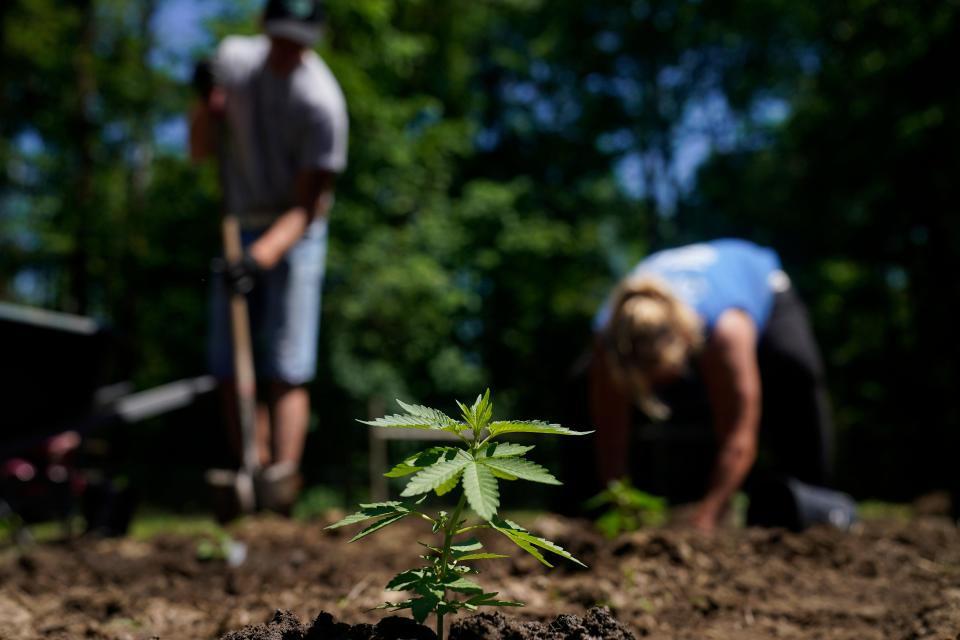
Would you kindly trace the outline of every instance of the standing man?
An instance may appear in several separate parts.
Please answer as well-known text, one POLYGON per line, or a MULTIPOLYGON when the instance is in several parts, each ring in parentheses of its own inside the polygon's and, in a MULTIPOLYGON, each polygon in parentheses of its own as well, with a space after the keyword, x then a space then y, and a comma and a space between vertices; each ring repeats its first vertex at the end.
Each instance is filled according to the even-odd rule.
POLYGON ((327 217, 333 203, 335 176, 346 167, 348 121, 344 97, 334 75, 313 49, 321 37, 325 21, 321 0, 269 0, 262 18, 262 36, 230 36, 221 43, 212 62, 213 83, 191 114, 190 148, 195 160, 220 154, 225 209, 239 218, 244 249, 243 260, 226 266, 224 278, 214 278, 211 303, 210 365, 221 384, 236 452, 239 458, 239 431, 227 302, 230 288, 248 295, 259 389, 256 428, 259 457, 266 477, 284 486, 274 503, 263 506, 282 512, 289 512, 300 486, 299 470, 310 414, 307 385, 315 376, 320 304, 327 242, 327 217))

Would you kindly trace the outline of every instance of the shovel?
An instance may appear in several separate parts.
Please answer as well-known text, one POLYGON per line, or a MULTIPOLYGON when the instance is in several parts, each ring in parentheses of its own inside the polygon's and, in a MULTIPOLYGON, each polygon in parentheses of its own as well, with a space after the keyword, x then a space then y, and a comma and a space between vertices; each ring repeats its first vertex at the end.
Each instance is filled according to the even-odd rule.
MULTIPOLYGON (((238 415, 242 450, 242 461, 240 470, 213 469, 206 473, 208 483, 214 491, 215 509, 219 519, 226 521, 238 512, 242 514, 254 513, 258 505, 256 497, 255 482, 260 473, 260 466, 255 433, 256 387, 247 300, 243 294, 233 291, 230 295, 229 306, 238 415)), ((239 223, 234 214, 224 214, 222 224, 225 257, 228 264, 237 261, 242 257, 239 223)))
MULTIPOLYGON (((238 471, 214 469, 207 472, 206 477, 209 486, 214 490, 215 510, 219 519, 225 521, 237 513, 246 514, 253 513, 258 507, 255 482, 260 472, 260 466, 255 433, 256 407, 256 384, 247 300, 244 294, 230 290, 229 307, 234 370, 242 452, 242 464, 238 471)), ((227 151, 225 126, 221 123, 217 132, 218 167, 223 206, 222 229, 224 257, 228 265, 240 261, 243 255, 239 220, 236 215, 227 210, 226 199, 228 184, 225 166, 227 151)))

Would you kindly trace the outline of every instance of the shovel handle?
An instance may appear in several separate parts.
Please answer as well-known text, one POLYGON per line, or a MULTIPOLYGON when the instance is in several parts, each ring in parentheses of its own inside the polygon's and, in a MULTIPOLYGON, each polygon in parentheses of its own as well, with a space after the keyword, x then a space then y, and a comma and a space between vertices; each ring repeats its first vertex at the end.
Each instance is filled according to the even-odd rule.
MULTIPOLYGON (((235 376, 242 444, 243 468, 251 473, 259 468, 259 456, 257 451, 255 429, 256 397, 256 385, 247 300, 243 294, 232 292, 230 296, 230 313, 235 376)), ((239 223, 235 215, 227 214, 223 216, 222 226, 225 258, 230 264, 241 259, 242 251, 239 223)))

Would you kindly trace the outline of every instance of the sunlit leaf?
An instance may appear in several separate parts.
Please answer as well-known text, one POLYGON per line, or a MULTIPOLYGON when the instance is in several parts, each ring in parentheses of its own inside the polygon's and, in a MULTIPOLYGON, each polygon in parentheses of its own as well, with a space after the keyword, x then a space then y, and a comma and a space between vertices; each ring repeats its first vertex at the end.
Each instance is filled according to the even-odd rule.
POLYGON ((326 529, 333 529, 357 523, 369 519, 409 511, 409 508, 399 501, 390 501, 387 502, 363 504, 359 505, 361 510, 353 514, 349 515, 337 522, 327 526, 326 529))
POLYGON ((495 436, 510 433, 534 433, 564 435, 586 435, 594 432, 591 431, 575 431, 559 425, 540 421, 495 421, 488 425, 489 432, 491 436, 495 436))
MULTIPOLYGON (((537 547, 542 548, 582 566, 587 567, 581 562, 560 546, 548 540, 534 535, 522 527, 511 521, 499 518, 495 518, 490 523, 495 529, 506 535, 517 544, 529 552, 531 551, 525 546, 521 542, 537 547)), ((542 554, 538 559, 545 564, 552 566, 542 559, 542 554)), ((538 554, 533 554, 536 558, 538 554)))
POLYGON ((495 515, 499 506, 499 490, 497 481, 490 469, 476 462, 472 462, 463 469, 462 484, 470 507, 483 519, 488 520, 495 515))
POLYGON ((531 461, 518 458, 487 458, 481 459, 481 463, 490 468, 520 479, 546 484, 559 485, 561 484, 547 469, 531 461))
POLYGON ((404 498, 425 493, 440 488, 450 489, 448 483, 459 475, 465 466, 474 462, 469 454, 461 450, 451 450, 446 456, 430 466, 423 469, 411 478, 401 494, 404 498))
POLYGON ((384 518, 376 522, 363 530, 352 538, 349 542, 353 542, 373 533, 410 515, 410 512, 401 512, 384 518))
POLYGON ((414 404, 407 404, 397 398, 397 402, 409 415, 423 419, 427 424, 436 424, 439 428, 454 427, 465 427, 461 423, 448 416, 441 411, 432 408, 414 404))
POLYGON ((501 554, 491 553, 471 553, 463 555, 455 555, 455 559, 459 561, 464 561, 488 559, 508 558, 509 556, 501 554))
POLYGON ((523 455, 535 448, 533 445, 527 446, 510 443, 504 443, 493 441, 482 448, 482 455, 486 457, 501 458, 514 457, 523 455))
POLYGON ((471 538, 462 542, 451 544, 450 548, 452 552, 459 553, 476 551, 484 547, 481 542, 475 538, 471 538))

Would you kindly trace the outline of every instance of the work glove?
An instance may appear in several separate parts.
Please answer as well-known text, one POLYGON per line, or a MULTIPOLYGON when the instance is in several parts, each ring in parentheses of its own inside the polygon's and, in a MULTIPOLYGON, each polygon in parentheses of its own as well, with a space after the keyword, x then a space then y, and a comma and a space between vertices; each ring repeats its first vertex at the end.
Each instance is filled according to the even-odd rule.
POLYGON ((244 253, 240 260, 229 263, 222 259, 214 259, 213 264, 213 271, 221 276, 227 285, 233 292, 243 295, 249 294, 253 289, 263 270, 253 257, 249 253, 244 253))

